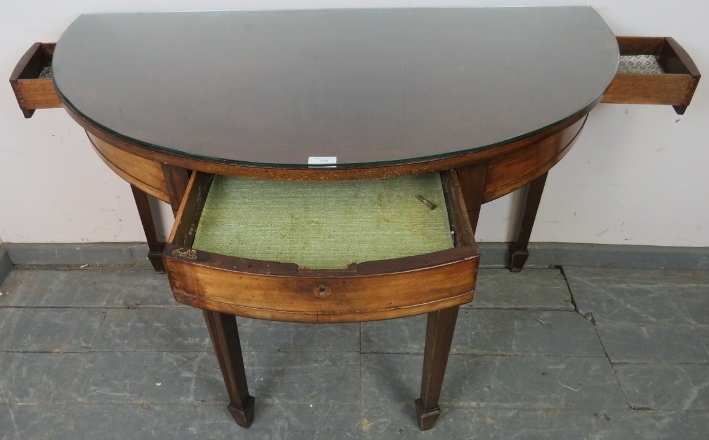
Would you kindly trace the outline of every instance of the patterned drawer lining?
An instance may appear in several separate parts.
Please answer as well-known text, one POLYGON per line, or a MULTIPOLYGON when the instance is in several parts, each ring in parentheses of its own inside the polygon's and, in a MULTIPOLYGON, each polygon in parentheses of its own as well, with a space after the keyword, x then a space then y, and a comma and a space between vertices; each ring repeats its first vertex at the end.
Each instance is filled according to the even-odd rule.
POLYGON ((664 72, 655 55, 622 55, 621 54, 617 72, 622 73, 657 74, 663 74, 664 72))

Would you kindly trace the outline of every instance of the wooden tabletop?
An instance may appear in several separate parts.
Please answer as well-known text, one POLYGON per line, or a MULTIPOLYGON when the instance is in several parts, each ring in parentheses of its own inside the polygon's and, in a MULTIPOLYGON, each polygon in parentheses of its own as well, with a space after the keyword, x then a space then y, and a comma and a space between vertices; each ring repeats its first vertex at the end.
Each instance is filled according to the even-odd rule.
POLYGON ((615 74, 619 55, 615 37, 591 7, 517 7, 513 8, 365 9, 294 11, 95 14, 80 16, 58 40, 53 62, 55 85, 66 107, 93 126, 130 143, 157 152, 226 164, 278 167, 308 167, 314 160, 337 166, 399 164, 451 157, 508 143, 544 129, 570 117, 586 113, 597 103, 615 74))

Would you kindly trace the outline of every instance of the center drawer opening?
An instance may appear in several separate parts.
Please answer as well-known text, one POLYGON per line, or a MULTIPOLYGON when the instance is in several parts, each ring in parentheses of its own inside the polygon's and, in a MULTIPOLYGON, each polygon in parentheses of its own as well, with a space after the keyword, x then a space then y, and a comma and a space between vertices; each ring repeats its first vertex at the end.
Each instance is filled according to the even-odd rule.
POLYGON ((197 226, 192 247, 197 250, 252 259, 297 264, 300 269, 345 269, 351 265, 367 261, 393 259, 431 253, 453 248, 451 229, 443 189, 439 174, 435 173, 376 180, 339 181, 333 182, 311 181, 293 182, 222 176, 214 177, 197 226))
POLYGON ((193 173, 169 240, 163 253, 166 270, 176 300, 195 307, 249 317, 302 322, 346 322, 394 318, 424 313, 470 302, 473 298, 479 257, 460 187, 453 171, 378 180, 312 182, 274 181, 193 173))

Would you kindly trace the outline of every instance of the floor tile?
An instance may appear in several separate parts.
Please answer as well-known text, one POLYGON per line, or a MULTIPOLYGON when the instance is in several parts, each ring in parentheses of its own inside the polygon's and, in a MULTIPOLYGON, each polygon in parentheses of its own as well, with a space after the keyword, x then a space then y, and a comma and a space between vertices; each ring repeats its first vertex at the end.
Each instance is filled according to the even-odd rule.
POLYGON ((360 432, 360 410, 358 405, 324 404, 309 404, 275 405, 260 404, 257 399, 253 424, 248 430, 237 426, 222 406, 202 405, 196 407, 193 413, 188 413, 189 408, 185 406, 177 409, 185 414, 181 423, 184 427, 182 436, 178 435, 175 439, 184 439, 200 438, 231 440, 236 439, 242 440, 320 439, 324 440, 337 439, 358 439, 360 432))
MULTIPOLYGON (((365 322, 361 323, 361 347, 362 353, 423 353, 425 342, 426 323, 427 321, 426 315, 419 315, 410 317, 381 321, 365 322)), ((459 320, 461 320, 462 311, 459 311, 459 320)), ((461 328, 456 326, 456 332, 461 328)), ((457 348, 454 344, 452 349, 457 348)))
POLYGON ((321 440, 359 438, 359 410, 357 406, 343 405, 260 405, 257 401, 254 422, 249 429, 240 428, 228 414, 224 405, 204 404, 113 404, 73 405, 68 408, 63 423, 59 426, 52 440, 73 440, 77 438, 111 440, 168 439, 172 440, 195 439, 229 440, 236 439, 280 440, 291 439, 317 439, 321 440))
POLYGON ((216 357, 210 352, 100 352, 88 354, 85 369, 79 377, 75 397, 77 403, 183 403, 206 402, 227 402, 228 399, 216 357))
POLYGON ((52 437, 56 428, 61 425, 63 417, 62 411, 64 407, 58 407, 55 405, 14 405, 0 404, 0 440, 50 440, 52 437))
POLYGON ((11 398, 13 394, 11 390, 9 389, 10 381, 8 381, 6 372, 10 371, 12 365, 16 354, 9 352, 0 352, 0 373, 0 383, 0 404, 4 404, 12 402, 11 398))
MULTIPOLYGON (((530 409, 561 409, 594 407, 611 408, 623 408, 627 405, 606 358, 584 358, 540 356, 487 356, 453 355, 448 362, 441 398, 441 405, 530 409)), ((370 354, 362 356, 362 381, 363 403, 376 405, 387 404, 408 404, 418 397, 422 363, 422 356, 413 355, 370 354)))
POLYGON ((602 421, 607 419, 607 423, 600 423, 597 428, 589 433, 589 438, 606 440, 624 439, 661 440, 703 440, 707 438, 707 432, 709 416, 709 412, 685 411, 638 411, 630 409, 624 410, 612 410, 602 413, 596 413, 602 421))
POLYGON ((518 273, 513 273, 506 269, 479 269, 474 301, 462 307, 486 308, 527 309, 550 310, 574 310, 570 294, 564 277, 558 269, 526 269, 518 273))
POLYGON ((250 392, 260 404, 360 404, 360 354, 347 352, 294 352, 288 353, 253 352, 244 354, 244 361, 250 392))
POLYGON ((172 406, 159 407, 148 404, 79 404, 66 406, 63 421, 56 429, 52 440, 100 439, 105 440, 124 440, 173 439, 182 434, 183 428, 179 420, 186 414, 175 412, 172 406))
MULTIPOLYGON (((161 403, 220 402, 227 403, 228 399, 215 356, 210 353, 163 353, 128 352, 124 353, 90 353, 84 373, 79 377, 76 395, 80 403, 98 402, 103 403, 156 402, 161 403)), ((278 353, 250 352, 243 355, 250 393, 261 404, 360 404, 360 362, 358 353, 338 353, 304 352, 278 353)))
POLYGON ((187 307, 175 300, 167 278, 164 274, 155 273, 151 268, 146 270, 124 270, 118 271, 109 288, 106 303, 107 307, 138 306, 183 307, 187 307))
POLYGON ((0 376, 0 401, 10 403, 33 404, 60 404, 73 400, 73 396, 76 385, 76 380, 86 360, 86 354, 70 353, 6 353, 0 355, 0 364, 2 368, 0 376), (10 356, 12 361, 8 363, 10 356))
POLYGON ((592 415, 593 410, 582 412, 555 410, 526 410, 483 408, 464 408, 460 407, 444 408, 434 428, 421 433, 415 421, 413 405, 409 408, 401 408, 389 406, 368 406, 363 409, 363 420, 367 421, 363 431, 362 439, 391 439, 395 438, 414 439, 554 439, 558 440, 597 438, 588 436, 597 425, 607 425, 608 421, 602 421, 592 415))
POLYGON ((656 362, 679 363, 709 363, 709 326, 689 326, 685 325, 665 326, 640 326, 616 324, 597 325, 598 333, 610 359, 614 363, 637 363, 656 362))
POLYGON ((576 356, 604 356, 603 350, 592 323, 575 312, 553 311, 462 310, 459 320, 462 325, 456 328, 454 352, 485 354, 576 356))
POLYGON ((211 351, 212 347, 202 313, 199 309, 189 307, 179 308, 141 308, 134 309, 108 309, 105 320, 99 330, 91 351, 211 351))
POLYGON ((360 323, 344 324, 311 324, 280 322, 242 318, 236 317, 243 351, 360 351, 360 323))
MULTIPOLYGON (((592 323, 575 312, 548 311, 491 310, 460 309, 451 352, 466 354, 554 355, 563 356, 603 356, 603 350, 592 323)), ((423 353, 425 340, 426 316, 418 316, 409 318, 385 321, 362 323, 362 352, 397 353, 423 353)))
POLYGON ((201 312, 174 302, 165 277, 146 270, 14 270, 3 286, 0 313, 0 440, 19 439, 291 439, 465 439, 469 438, 560 439, 703 439, 709 427, 709 295, 709 273, 695 272, 567 268, 566 272, 581 312, 593 312, 595 325, 574 311, 564 275, 557 269, 525 270, 518 274, 492 269, 481 270, 475 302, 461 309, 441 399, 442 415, 433 431, 418 431, 413 403, 419 392, 426 317, 360 324, 312 325, 238 319, 250 394, 256 398, 256 419, 249 430, 238 427, 226 410, 227 395, 201 312))
POLYGON ((89 348, 104 317, 101 309, 95 308, 80 309, 74 308, 0 308, 0 334, 4 336, 0 340, 0 351, 51 352, 57 350, 63 352, 83 352, 89 348))
MULTIPOLYGON (((64 285, 70 271, 56 270, 13 270, 2 285, 2 290, 4 294, 0 299, 0 307, 20 307, 24 306, 33 307, 37 307, 42 302, 44 298, 50 298, 64 295, 56 293, 65 290, 64 285)), ((96 305, 100 305, 103 301, 103 294, 100 298, 91 297, 82 298, 88 304, 92 299, 96 301, 96 305)))
POLYGON ((27 307, 102 307, 106 306, 119 307, 129 305, 147 305, 177 306, 165 276, 150 270, 125 270, 14 270, 3 285, 3 292, 8 294, 0 297, 0 306, 27 307))
POLYGON ((570 267, 565 271, 580 313, 585 314, 591 313, 598 324, 613 323, 644 325, 673 325, 677 324, 698 325, 709 325, 709 302, 706 298, 709 287, 709 276, 703 272, 688 271, 636 270, 599 268, 580 268, 570 267))
MULTIPOLYGON (((72 440, 77 438, 113 440, 168 439, 257 439, 261 440, 300 439, 465 439, 469 438, 543 440, 591 439, 596 440, 638 439, 649 440, 705 440, 709 412, 671 412, 593 409, 583 410, 526 410, 483 408, 455 408, 445 409, 433 430, 421 432, 415 424, 412 408, 385 406, 366 406, 361 411, 348 405, 257 405, 254 423, 249 429, 240 428, 230 418, 221 405, 205 404, 152 405, 148 404, 97 404, 68 406, 61 422, 51 426, 57 430, 51 440, 72 440)), ((40 429, 37 436, 7 437, 11 439, 44 438, 40 429)), ((31 424, 19 429, 27 431, 32 429, 31 424)), ((34 419, 35 426, 47 421, 34 419)), ((0 422, 4 410, 0 405, 0 422)))
POLYGON ((653 440, 689 439, 698 440, 706 438, 707 418, 708 413, 696 413, 620 410, 597 408, 582 410, 530 410, 483 408, 443 408, 441 416, 433 429, 423 432, 419 431, 413 419, 413 408, 405 408, 405 412, 399 408, 388 406, 366 406, 362 411, 364 424, 362 439, 504 439, 527 440, 568 440, 573 439, 616 440, 634 439, 653 440))
MULTIPOLYGON (((635 408, 663 410, 709 410, 709 365, 675 364, 649 364, 645 365, 615 365, 616 375, 630 405, 635 408)), ((707 427, 709 427, 709 419, 707 419, 707 427)))

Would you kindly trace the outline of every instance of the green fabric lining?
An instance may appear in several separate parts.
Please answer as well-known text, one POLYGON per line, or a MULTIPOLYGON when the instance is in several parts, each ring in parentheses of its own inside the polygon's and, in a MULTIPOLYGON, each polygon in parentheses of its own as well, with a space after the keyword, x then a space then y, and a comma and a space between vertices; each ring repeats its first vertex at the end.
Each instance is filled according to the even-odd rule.
POLYGON ((313 269, 341 269, 353 263, 418 255, 451 248, 453 244, 444 196, 439 173, 386 179, 330 182, 304 182, 264 180, 236 177, 216 176, 205 204, 193 245, 195 249, 233 256, 269 261, 290 262, 313 269), (417 194, 438 206, 432 210, 417 198, 417 194))

